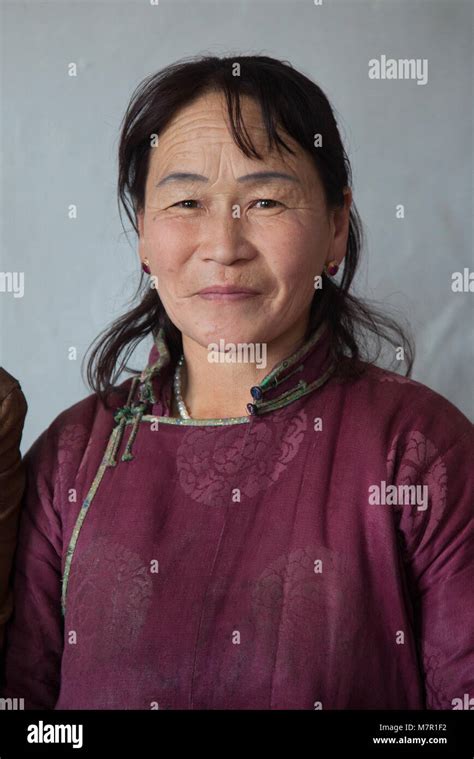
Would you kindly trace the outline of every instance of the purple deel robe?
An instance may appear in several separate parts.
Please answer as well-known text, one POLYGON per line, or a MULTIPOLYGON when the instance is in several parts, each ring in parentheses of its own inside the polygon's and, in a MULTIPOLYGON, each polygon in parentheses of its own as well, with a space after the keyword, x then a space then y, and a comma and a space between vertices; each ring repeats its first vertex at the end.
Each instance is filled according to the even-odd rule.
POLYGON ((170 416, 172 366, 157 335, 146 370, 118 386, 114 408, 106 410, 93 393, 60 414, 26 453, 27 481, 14 574, 15 609, 7 629, 4 697, 24 698, 26 709, 465 709, 474 695, 474 608, 473 425, 452 403, 426 386, 370 364, 359 378, 344 381, 331 373, 330 335, 320 328, 288 362, 277 365, 253 416, 246 411, 225 423, 208 420, 181 421, 170 416))

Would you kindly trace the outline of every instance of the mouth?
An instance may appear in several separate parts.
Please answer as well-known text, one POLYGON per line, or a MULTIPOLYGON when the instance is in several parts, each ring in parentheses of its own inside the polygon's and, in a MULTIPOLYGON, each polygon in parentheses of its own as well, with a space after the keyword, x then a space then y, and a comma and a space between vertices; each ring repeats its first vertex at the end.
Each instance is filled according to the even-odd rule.
POLYGON ((197 295, 207 300, 227 300, 229 301, 250 298, 259 295, 259 292, 250 288, 229 285, 223 286, 216 285, 205 288, 197 293, 197 295))

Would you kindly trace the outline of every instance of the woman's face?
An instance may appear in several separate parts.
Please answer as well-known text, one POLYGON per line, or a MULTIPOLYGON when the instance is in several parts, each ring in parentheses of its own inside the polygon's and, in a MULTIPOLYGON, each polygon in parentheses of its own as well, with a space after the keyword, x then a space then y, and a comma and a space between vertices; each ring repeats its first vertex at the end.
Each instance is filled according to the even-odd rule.
POLYGON ((304 332, 314 291, 314 278, 321 273, 325 262, 342 259, 346 248, 350 199, 350 190, 346 196, 346 207, 334 214, 327 211, 322 186, 313 163, 300 146, 285 134, 284 138, 296 154, 267 152, 266 137, 258 106, 249 98, 242 99, 242 113, 245 125, 258 151, 265 156, 263 161, 246 157, 234 142, 227 128, 225 101, 220 93, 210 93, 181 110, 158 138, 158 145, 151 150, 144 211, 139 214, 139 256, 147 259, 162 302, 170 319, 183 334, 204 347, 223 338, 227 342, 269 342, 301 326, 304 332), (198 291, 214 285, 232 285, 253 289, 255 293, 247 297, 205 298, 198 291), (279 176, 262 176, 270 171, 279 176))

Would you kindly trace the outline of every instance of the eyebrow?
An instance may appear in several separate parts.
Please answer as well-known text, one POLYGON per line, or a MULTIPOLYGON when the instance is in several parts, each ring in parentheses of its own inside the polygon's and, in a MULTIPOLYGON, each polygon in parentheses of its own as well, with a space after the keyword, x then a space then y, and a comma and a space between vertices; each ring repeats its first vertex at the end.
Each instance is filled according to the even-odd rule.
MULTIPOLYGON (((261 171, 241 176, 237 178, 237 182, 254 183, 267 181, 282 180, 289 181, 300 184, 300 180, 296 177, 286 173, 274 171, 261 171)), ((208 178, 199 174, 183 172, 175 172, 166 176, 157 183, 156 188, 172 182, 183 183, 192 181, 203 182, 209 182, 208 178)))

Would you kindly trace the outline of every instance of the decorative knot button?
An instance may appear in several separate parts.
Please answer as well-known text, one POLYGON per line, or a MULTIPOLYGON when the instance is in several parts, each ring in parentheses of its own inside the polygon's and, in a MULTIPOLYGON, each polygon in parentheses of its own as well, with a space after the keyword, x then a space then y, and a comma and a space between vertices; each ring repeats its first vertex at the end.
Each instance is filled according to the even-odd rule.
POLYGON ((263 396, 263 393, 260 387, 256 386, 253 386, 250 391, 252 396, 255 400, 261 400, 263 396))

